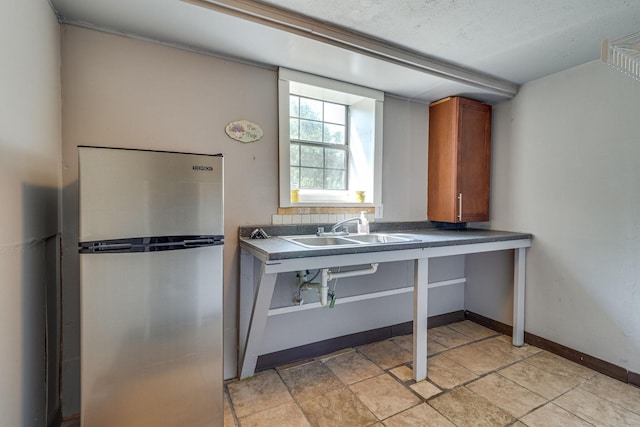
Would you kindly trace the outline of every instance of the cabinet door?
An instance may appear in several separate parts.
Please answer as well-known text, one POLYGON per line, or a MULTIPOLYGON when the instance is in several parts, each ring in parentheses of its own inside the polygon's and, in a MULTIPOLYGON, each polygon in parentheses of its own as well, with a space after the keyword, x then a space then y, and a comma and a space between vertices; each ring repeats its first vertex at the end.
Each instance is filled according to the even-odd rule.
POLYGON ((458 203, 456 198, 458 193, 457 180, 457 146, 454 142, 457 138, 458 129, 457 112, 457 106, 455 102, 441 101, 430 105, 429 122, 428 178, 428 219, 434 221, 452 222, 456 221, 458 203))
POLYGON ((428 219, 433 221, 454 222, 487 221, 489 216, 491 106, 463 98, 453 97, 433 103, 430 107, 428 180, 428 219))
POLYGON ((491 106, 466 99, 460 99, 458 128, 457 175, 458 200, 459 222, 489 221, 490 183, 490 170, 491 106))

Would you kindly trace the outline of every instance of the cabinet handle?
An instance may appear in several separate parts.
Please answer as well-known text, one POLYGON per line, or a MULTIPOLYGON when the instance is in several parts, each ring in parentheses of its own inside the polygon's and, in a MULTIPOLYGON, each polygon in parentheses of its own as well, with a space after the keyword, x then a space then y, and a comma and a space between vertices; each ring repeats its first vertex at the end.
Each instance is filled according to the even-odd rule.
POLYGON ((462 221, 462 200, 463 196, 462 193, 459 193, 458 200, 458 220, 461 221, 462 221))

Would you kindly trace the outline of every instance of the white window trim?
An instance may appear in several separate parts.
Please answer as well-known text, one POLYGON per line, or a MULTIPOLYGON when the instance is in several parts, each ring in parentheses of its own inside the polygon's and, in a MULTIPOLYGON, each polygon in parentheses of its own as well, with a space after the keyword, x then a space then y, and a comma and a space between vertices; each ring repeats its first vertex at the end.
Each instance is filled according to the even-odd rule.
POLYGON ((330 206, 335 207, 382 207, 382 174, 383 112, 384 92, 288 69, 280 68, 278 84, 279 108, 278 112, 279 120, 279 183, 280 207, 330 206), (329 101, 350 105, 366 97, 375 100, 374 166, 373 199, 363 203, 349 201, 350 191, 335 191, 331 192, 314 190, 300 190, 303 201, 295 203, 291 202, 290 181, 290 164, 289 97, 291 86, 296 84, 309 85, 324 88, 316 97, 329 101), (342 96, 336 96, 333 91, 340 92, 342 96), (323 194, 322 201, 318 199, 318 194, 323 194))

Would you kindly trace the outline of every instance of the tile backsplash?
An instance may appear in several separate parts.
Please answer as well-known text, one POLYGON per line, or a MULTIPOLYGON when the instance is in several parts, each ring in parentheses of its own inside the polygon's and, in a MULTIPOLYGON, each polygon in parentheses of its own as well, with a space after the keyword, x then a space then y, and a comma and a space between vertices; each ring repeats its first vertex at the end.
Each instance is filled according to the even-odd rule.
MULTIPOLYGON (((324 224, 328 223, 332 224, 350 218, 359 217, 359 214, 347 213, 339 213, 335 214, 276 214, 272 215, 272 225, 308 224, 324 224)), ((367 213, 365 216, 370 223, 374 221, 374 213, 367 213)))

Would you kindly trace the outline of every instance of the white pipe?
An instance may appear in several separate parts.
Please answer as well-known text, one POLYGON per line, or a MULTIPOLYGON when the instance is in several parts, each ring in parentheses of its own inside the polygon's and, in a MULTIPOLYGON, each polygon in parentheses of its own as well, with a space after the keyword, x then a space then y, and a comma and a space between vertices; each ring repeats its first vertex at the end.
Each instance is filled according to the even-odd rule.
POLYGON ((323 307, 327 306, 328 302, 328 286, 320 286, 319 290, 320 292, 320 303, 323 307))
MULTIPOLYGON (((369 268, 364 269, 347 271, 343 272, 331 272, 329 269, 323 269, 323 274, 325 270, 326 270, 326 274, 327 280, 331 280, 341 278, 359 276, 373 274, 376 272, 379 264, 377 263, 372 263, 369 268)), ((324 273, 322 278, 324 279, 324 273)), ((324 280, 323 284, 324 286, 324 280)))
POLYGON ((327 306, 328 302, 328 283, 330 271, 327 269, 321 269, 321 283, 319 289, 320 299, 320 303, 323 307, 327 306))
POLYGON ((373 274, 377 271, 378 263, 372 263, 369 268, 357 270, 353 270, 344 272, 332 272, 328 269, 321 269, 321 283, 319 288, 320 298, 320 303, 323 307, 327 306, 328 302, 328 281, 335 279, 349 277, 359 276, 373 274))

